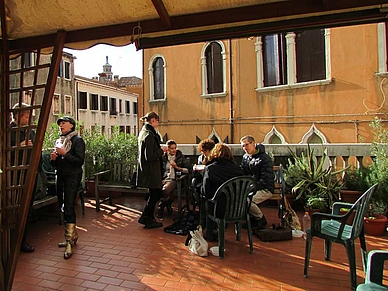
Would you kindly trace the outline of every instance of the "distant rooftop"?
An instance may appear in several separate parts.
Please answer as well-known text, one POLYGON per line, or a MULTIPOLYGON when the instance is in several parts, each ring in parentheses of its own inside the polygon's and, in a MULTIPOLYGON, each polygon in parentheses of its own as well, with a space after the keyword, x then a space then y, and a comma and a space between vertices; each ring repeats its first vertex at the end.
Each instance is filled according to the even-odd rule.
POLYGON ((132 76, 130 77, 121 77, 119 80, 119 87, 130 86, 141 86, 142 84, 142 79, 138 77, 132 76))

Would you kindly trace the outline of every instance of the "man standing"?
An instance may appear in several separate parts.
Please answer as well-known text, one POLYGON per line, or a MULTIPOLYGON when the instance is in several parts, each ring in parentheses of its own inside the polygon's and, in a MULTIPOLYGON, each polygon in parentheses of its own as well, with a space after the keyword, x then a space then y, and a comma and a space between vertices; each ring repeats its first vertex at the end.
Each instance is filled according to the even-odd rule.
MULTIPOLYGON (((28 146, 32 147, 35 137, 35 131, 31 130, 24 130, 20 129, 20 131, 11 131, 11 147, 18 145, 19 146, 28 146)), ((15 111, 13 112, 12 117, 13 117, 10 124, 10 128, 21 128, 25 127, 29 125, 30 109, 25 108, 27 110, 15 111)), ((21 247, 21 252, 34 252, 35 248, 26 242, 27 223, 24 230, 23 237, 21 247)), ((18 156, 18 161, 15 160, 15 153, 13 150, 11 153, 11 165, 15 167, 15 162, 17 162, 17 165, 23 165, 23 154, 21 151, 18 156)), ((12 180, 14 184, 19 184, 20 175, 15 175, 12 180)), ((20 107, 28 107, 28 104, 22 103, 21 106, 18 103, 13 106, 13 109, 16 109, 20 107)), ((30 159, 31 155, 31 150, 27 150, 26 164, 29 164, 30 159)), ((31 202, 32 204, 33 199, 32 197, 31 202)))
POLYGON ((258 183, 258 190, 252 199, 252 203, 249 211, 251 218, 251 222, 252 228, 265 228, 267 221, 264 215, 258 206, 259 204, 273 196, 274 188, 274 180, 273 163, 270 157, 266 154, 264 145, 260 144, 255 144, 255 140, 250 134, 241 138, 240 141, 245 153, 242 159, 241 167, 245 174, 254 177, 258 183))

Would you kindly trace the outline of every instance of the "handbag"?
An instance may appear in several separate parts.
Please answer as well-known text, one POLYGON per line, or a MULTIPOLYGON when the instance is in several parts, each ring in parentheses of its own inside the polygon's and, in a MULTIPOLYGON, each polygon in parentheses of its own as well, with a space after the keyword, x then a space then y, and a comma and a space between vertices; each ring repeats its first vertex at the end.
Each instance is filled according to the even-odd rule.
POLYGON ((185 245, 187 245, 190 251, 197 255, 202 257, 207 256, 208 256, 208 244, 206 240, 204 239, 201 225, 199 225, 196 230, 190 231, 187 239, 185 245))

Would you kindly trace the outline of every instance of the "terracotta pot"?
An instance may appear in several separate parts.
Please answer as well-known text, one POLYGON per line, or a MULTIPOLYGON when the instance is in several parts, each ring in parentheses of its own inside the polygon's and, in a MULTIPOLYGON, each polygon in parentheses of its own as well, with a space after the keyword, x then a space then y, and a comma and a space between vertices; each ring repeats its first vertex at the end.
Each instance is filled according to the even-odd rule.
POLYGON ((385 231, 386 231, 386 227, 388 220, 386 216, 382 215, 376 215, 373 219, 368 217, 364 217, 364 229, 365 233, 369 235, 380 236, 384 235, 385 231))
POLYGON ((359 197, 363 194, 363 192, 354 190, 349 190, 341 189, 340 192, 340 200, 343 202, 352 203, 356 202, 359 197))

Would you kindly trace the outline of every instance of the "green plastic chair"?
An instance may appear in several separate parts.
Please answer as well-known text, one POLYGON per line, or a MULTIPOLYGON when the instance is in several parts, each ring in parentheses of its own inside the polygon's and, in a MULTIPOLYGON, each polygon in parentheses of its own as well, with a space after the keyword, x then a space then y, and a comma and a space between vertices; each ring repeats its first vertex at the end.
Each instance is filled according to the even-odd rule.
POLYGON ((249 216, 249 209, 252 196, 257 192, 257 183, 255 179, 249 176, 241 176, 232 178, 222 184, 217 190, 213 198, 207 200, 207 203, 205 203, 206 215, 208 217, 217 223, 218 227, 219 254, 219 258, 224 259, 225 237, 225 227, 227 223, 235 223, 236 240, 241 241, 241 222, 247 223, 248 229, 248 236, 250 247, 250 253, 253 253, 252 232, 249 216), (222 200, 222 205, 225 206, 225 214, 221 217, 217 217, 220 210, 217 212, 218 203, 222 200), (211 213, 209 213, 209 209, 211 209, 211 213))
POLYGON ((377 183, 371 187, 353 204, 337 202, 333 204, 333 209, 331 214, 325 213, 313 213, 311 221, 311 228, 307 230, 304 270, 304 277, 308 278, 308 270, 313 237, 318 237, 325 240, 325 260, 330 262, 331 254, 332 242, 338 243, 345 246, 349 264, 351 284, 352 291, 357 288, 356 269, 355 246, 354 242, 358 237, 360 240, 362 259, 364 270, 366 269, 366 246, 363 228, 364 221, 363 219, 368 207, 371 198, 377 187, 377 183), (340 208, 346 208, 350 210, 344 215, 340 215, 340 208))
POLYGON ((368 257, 367 270, 366 272, 365 283, 358 285, 356 291, 384 291, 388 290, 388 286, 383 285, 383 277, 384 265, 385 261, 388 261, 388 250, 374 250, 369 252, 368 257))

